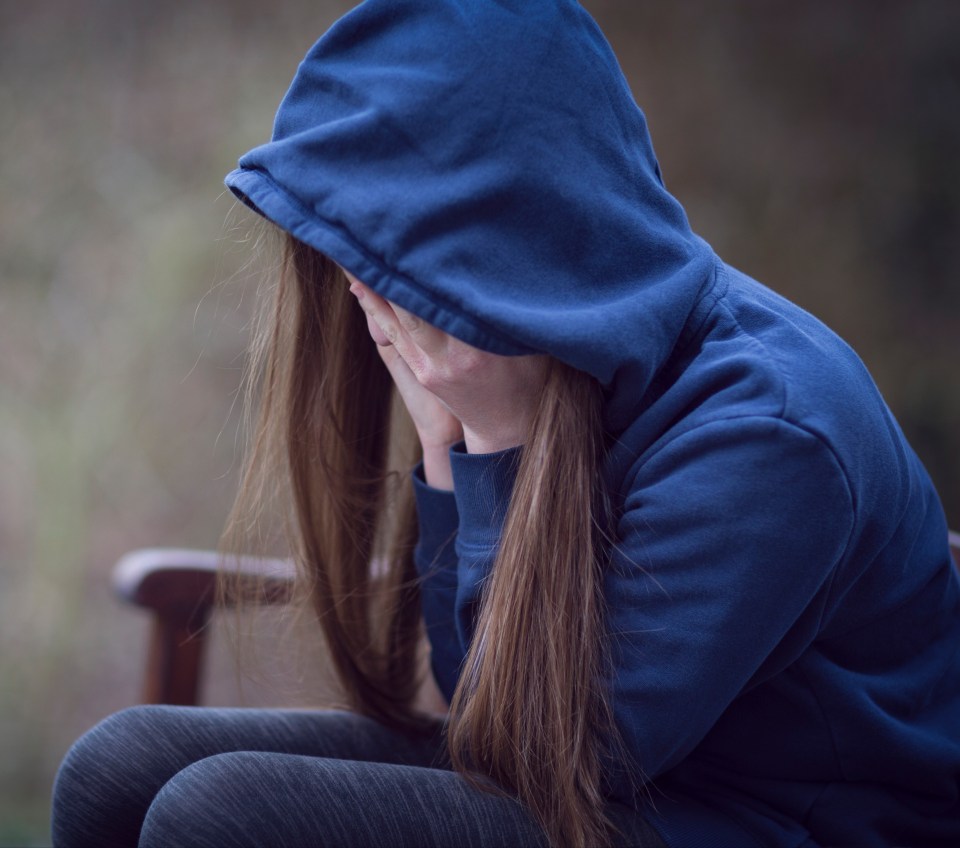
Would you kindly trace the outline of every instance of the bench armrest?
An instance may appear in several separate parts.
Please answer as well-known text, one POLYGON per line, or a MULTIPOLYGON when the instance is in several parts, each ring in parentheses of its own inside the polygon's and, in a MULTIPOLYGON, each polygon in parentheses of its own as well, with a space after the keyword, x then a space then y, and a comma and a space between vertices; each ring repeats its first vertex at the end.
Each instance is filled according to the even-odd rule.
POLYGON ((285 603, 291 598, 295 574, 292 562, 280 559, 228 556, 212 551, 171 548, 153 548, 132 551, 119 560, 113 570, 113 588, 123 600, 153 612, 153 620, 142 699, 145 703, 197 704, 206 638, 206 627, 215 604, 228 605, 238 598, 257 604, 285 603), (221 571, 227 575, 230 592, 222 599, 217 597, 217 580, 221 571))

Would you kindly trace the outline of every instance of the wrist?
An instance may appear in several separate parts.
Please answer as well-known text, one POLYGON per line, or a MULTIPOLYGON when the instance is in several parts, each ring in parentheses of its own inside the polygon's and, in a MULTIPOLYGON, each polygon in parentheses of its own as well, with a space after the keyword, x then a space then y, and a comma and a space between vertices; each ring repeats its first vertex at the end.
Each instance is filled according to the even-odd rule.
POLYGON ((454 487, 449 453, 450 445, 446 444, 440 445, 423 445, 423 467, 424 479, 427 485, 435 489, 447 491, 452 491, 454 487))
POLYGON ((510 430, 495 434, 479 434, 464 426, 463 439, 468 454, 490 454, 522 446, 526 440, 526 431, 510 430))

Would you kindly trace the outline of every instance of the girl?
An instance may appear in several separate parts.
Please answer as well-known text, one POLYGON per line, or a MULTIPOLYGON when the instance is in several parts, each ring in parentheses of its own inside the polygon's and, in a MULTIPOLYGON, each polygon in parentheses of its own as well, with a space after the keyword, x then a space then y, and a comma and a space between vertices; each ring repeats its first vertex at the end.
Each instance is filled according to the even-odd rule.
POLYGON ((60 768, 53 831, 58 845, 720 845, 960 843, 960 588, 949 557, 944 516, 933 487, 857 357, 820 322, 721 261, 690 229, 681 207, 664 188, 643 119, 600 31, 573 0, 369 0, 335 25, 306 56, 278 113, 271 142, 246 154, 226 183, 242 201, 288 234, 265 351, 261 416, 236 522, 245 527, 269 478, 288 484, 295 512, 293 549, 353 712, 319 713, 136 708, 110 718, 79 741, 60 768), (388 476, 388 433, 406 408, 423 461, 400 487, 388 476), (442 725, 414 709, 421 629, 429 639, 432 674, 450 710, 442 725), (285 468, 271 461, 281 443, 285 468))

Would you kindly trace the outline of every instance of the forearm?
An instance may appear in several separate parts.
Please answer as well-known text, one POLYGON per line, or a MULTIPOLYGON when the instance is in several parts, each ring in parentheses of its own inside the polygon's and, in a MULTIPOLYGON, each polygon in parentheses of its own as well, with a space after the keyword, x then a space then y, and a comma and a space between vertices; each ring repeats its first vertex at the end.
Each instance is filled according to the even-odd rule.
POLYGON ((414 476, 420 532, 416 553, 416 562, 421 581, 421 600, 424 619, 432 651, 432 667, 441 691, 449 699, 455 687, 458 673, 473 633, 474 618, 479 602, 482 584, 493 565, 519 459, 519 449, 486 455, 469 455, 461 444, 446 455, 446 460, 455 481, 455 491, 446 491, 426 483, 426 468, 418 469, 414 476))

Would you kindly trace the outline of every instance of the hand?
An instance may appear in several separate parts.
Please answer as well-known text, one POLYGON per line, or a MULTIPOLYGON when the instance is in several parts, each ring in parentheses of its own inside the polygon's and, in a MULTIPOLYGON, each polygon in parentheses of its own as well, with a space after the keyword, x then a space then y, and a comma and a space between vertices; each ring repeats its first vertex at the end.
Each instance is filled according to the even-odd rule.
MULTIPOLYGON (((421 386, 406 363, 367 311, 368 329, 377 346, 378 353, 390 373, 404 403, 411 416, 422 448, 424 476, 427 484, 435 488, 451 491, 453 487, 452 473, 449 456, 450 447, 463 439, 463 430, 460 422, 433 393, 421 386)), ((378 296, 349 274, 345 272, 355 294, 360 291, 364 297, 357 296, 362 306, 369 292, 371 300, 378 296)))
MULTIPOLYGON (((367 315, 368 326, 416 424, 418 415, 411 405, 423 402, 427 395, 432 396, 462 425, 463 437, 469 453, 489 453, 520 445, 526 441, 546 375, 548 359, 545 355, 506 357, 481 351, 424 322, 416 316, 382 298, 348 273, 351 289, 367 315)), ((435 426, 434 410, 429 416, 435 426)))

